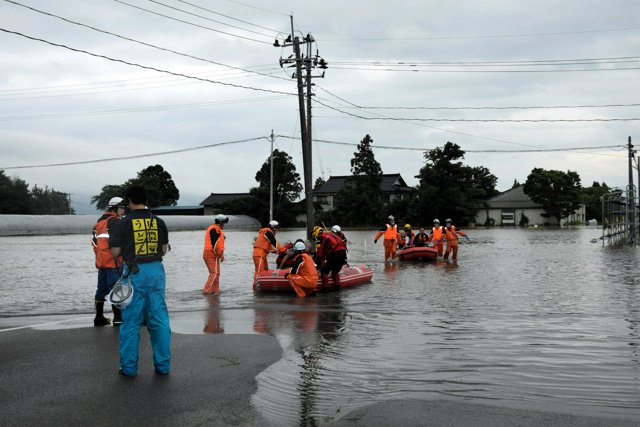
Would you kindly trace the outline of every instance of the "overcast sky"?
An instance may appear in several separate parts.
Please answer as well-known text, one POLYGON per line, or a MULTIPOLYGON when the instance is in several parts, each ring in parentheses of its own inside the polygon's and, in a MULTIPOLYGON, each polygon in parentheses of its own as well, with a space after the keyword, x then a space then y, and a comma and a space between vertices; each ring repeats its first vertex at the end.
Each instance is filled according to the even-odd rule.
POLYGON ((290 154, 301 176, 303 171, 296 83, 289 68, 281 68, 278 60, 294 53, 291 47, 273 47, 275 38, 284 39, 291 30, 291 13, 297 35, 311 34, 316 41, 312 46, 329 65, 324 78, 314 78, 313 129, 313 178, 349 174, 355 146, 367 133, 373 138, 374 153, 385 173, 401 173, 409 185, 417 185, 415 176, 424 164, 423 151, 454 142, 466 151, 464 164, 487 167, 498 179, 498 190, 508 190, 515 179, 523 184, 533 167, 577 171, 586 187, 597 181, 624 188, 628 179, 625 145, 629 136, 640 142, 640 4, 637 0, 493 1, 311 1, 206 0, 0 0, 0 168, 33 184, 70 193, 75 203, 85 203, 105 185, 122 183, 149 165, 160 164, 171 174, 182 195, 179 204, 196 205, 211 193, 245 192, 255 185, 255 174, 269 155, 271 129, 276 134, 275 147, 290 154), (31 168, 18 167, 136 156, 206 146, 210 147, 170 154, 67 166, 31 168), (578 149, 573 151, 525 152, 529 150, 578 149))

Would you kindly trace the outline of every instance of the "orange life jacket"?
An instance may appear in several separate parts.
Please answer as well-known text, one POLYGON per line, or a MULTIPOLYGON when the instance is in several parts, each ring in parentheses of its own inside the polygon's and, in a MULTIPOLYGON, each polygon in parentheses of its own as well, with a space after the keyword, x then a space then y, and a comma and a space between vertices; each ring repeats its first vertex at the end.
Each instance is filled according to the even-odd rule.
POLYGON ((224 248, 224 236, 223 232, 221 228, 218 224, 213 224, 208 227, 205 236, 205 242, 204 251, 212 251, 219 257, 223 254, 224 248), (218 234, 218 238, 215 243, 212 244, 211 239, 211 231, 214 230, 218 234))
POLYGON ((294 258, 293 265, 292 269, 290 274, 294 274, 302 276, 310 280, 314 285, 318 279, 318 272, 316 268, 315 264, 313 260, 309 254, 303 252, 298 255, 294 258))
POLYGON ((430 235, 430 240, 442 240, 443 231, 443 227, 439 226, 437 227, 433 227, 431 237, 430 235))
POLYGON ((316 256, 319 258, 326 258, 332 254, 339 251, 346 251, 346 245, 343 239, 336 235, 332 232, 323 232, 321 235, 322 239, 322 243, 320 248, 318 250, 316 256))
POLYGON ((117 261, 112 257, 109 242, 109 223, 118 219, 116 212, 106 212, 97 222, 93 230, 93 235, 92 244, 95 255, 95 266, 100 269, 115 268, 122 266, 122 258, 119 256, 117 261))
MULTIPOLYGON (((255 241, 254 245, 254 249, 253 256, 265 256, 275 247, 272 243, 266 236, 266 232, 273 232, 272 228, 266 227, 259 230, 259 233, 255 241)), ((280 247, 276 248, 280 250, 280 247)))
POLYGON ((452 225, 449 228, 445 227, 445 235, 447 239, 451 241, 458 240, 458 235, 466 236, 465 235, 465 233, 461 231, 457 231, 456 227, 452 225))
POLYGON ((386 224, 387 229, 384 233, 384 239, 387 240, 396 240, 398 235, 397 230, 397 225, 392 225, 386 224))

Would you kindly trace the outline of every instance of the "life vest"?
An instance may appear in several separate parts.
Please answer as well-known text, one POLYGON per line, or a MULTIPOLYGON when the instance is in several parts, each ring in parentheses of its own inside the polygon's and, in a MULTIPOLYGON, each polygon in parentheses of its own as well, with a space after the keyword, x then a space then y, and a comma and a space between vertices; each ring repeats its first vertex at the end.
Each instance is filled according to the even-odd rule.
POLYGON ((449 241, 453 241, 458 239, 456 229, 457 228, 453 225, 449 227, 445 227, 444 231, 445 233, 446 239, 449 241))
POLYGON ((322 244, 317 254, 318 257, 325 258, 336 252, 341 251, 346 251, 346 245, 343 239, 331 232, 325 232, 321 234, 322 238, 322 244))
MULTIPOLYGON (((271 250, 277 246, 280 246, 276 241, 275 245, 267 238, 266 233, 270 232, 273 233, 273 229, 266 227, 259 230, 259 233, 255 241, 254 245, 254 249, 253 256, 266 256, 271 250)), ((276 248, 280 250, 280 247, 276 248)))
POLYGON ((213 251, 217 256, 221 256, 224 250, 224 236, 223 232, 221 228, 218 224, 213 224, 208 227, 205 236, 205 243, 204 250, 208 252, 213 251), (218 236, 217 240, 212 244, 211 237, 211 233, 213 229, 218 236))
POLYGON ((316 283, 318 279, 318 273, 315 264, 313 260, 309 254, 303 252, 299 254, 295 257, 293 262, 292 267, 290 274, 299 275, 311 279, 312 283, 316 283))
POLYGON ((122 260, 119 256, 117 261, 112 257, 109 242, 109 223, 118 219, 117 213, 111 212, 106 212, 97 222, 93 230, 93 235, 92 244, 95 255, 95 266, 100 269, 115 268, 122 266, 122 260))
POLYGON ((443 231, 443 227, 439 226, 438 227, 434 227, 432 230, 432 233, 430 239, 437 240, 442 240, 443 231))
POLYGON ((397 225, 392 225, 386 224, 386 230, 384 233, 384 239, 387 240, 397 240, 397 225))

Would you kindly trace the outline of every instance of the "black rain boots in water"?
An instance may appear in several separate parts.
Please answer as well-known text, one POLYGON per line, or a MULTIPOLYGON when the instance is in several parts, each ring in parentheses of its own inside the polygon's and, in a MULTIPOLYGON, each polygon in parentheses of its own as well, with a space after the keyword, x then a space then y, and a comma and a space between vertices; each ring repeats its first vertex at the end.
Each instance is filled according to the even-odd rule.
POLYGON ((104 317, 103 313, 104 301, 100 301, 96 300, 95 303, 95 307, 96 315, 94 319, 94 326, 105 326, 111 324, 111 320, 108 318, 104 317))

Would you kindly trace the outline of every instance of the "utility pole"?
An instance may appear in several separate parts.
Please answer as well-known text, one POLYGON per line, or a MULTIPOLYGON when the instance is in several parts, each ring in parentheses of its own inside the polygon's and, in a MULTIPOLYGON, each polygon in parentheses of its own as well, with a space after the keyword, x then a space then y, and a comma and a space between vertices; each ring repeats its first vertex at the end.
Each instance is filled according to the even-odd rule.
POLYGON ((314 212, 312 196, 312 153, 311 130, 311 115, 312 77, 324 77, 324 70, 321 76, 312 76, 312 69, 318 66, 323 70, 327 68, 327 63, 317 55, 311 56, 311 46, 316 40, 309 34, 301 41, 299 37, 295 35, 293 16, 290 16, 291 22, 291 33, 282 43, 277 38, 273 45, 277 47, 284 47, 293 46, 294 54, 286 59, 280 58, 280 66, 294 63, 290 67, 295 66, 295 72, 292 77, 296 79, 298 90, 298 102, 299 108, 303 163, 305 197, 307 237, 311 240, 311 235, 314 224, 314 212), (307 44, 307 56, 302 58, 300 44, 307 44), (303 76, 303 66, 306 70, 306 75, 303 76), (305 85, 307 98, 305 107, 305 85))
POLYGON ((628 226, 629 245, 635 245, 636 240, 635 233, 635 219, 636 215, 635 208, 635 191, 633 181, 633 161, 635 152, 633 149, 634 147, 631 142, 631 135, 628 138, 628 169, 627 212, 626 219, 628 226))
POLYGON ((273 169, 274 163, 273 154, 274 134, 272 128, 270 138, 271 145, 270 158, 270 194, 269 217, 269 221, 273 220, 273 169))

